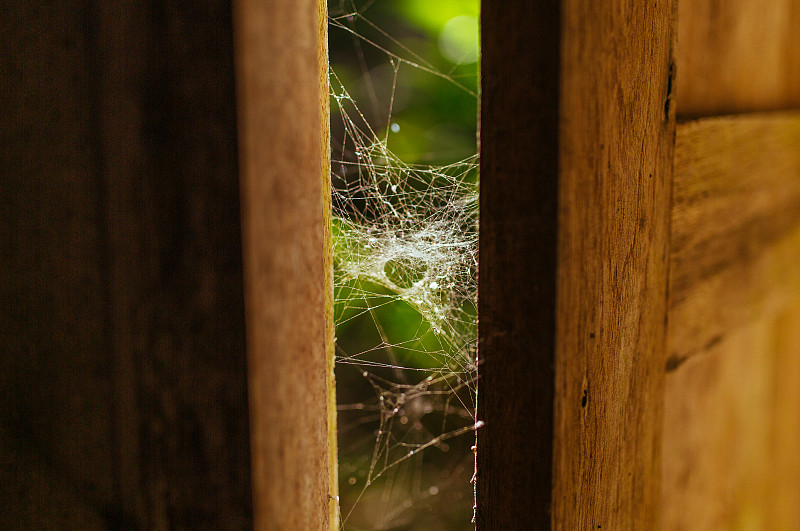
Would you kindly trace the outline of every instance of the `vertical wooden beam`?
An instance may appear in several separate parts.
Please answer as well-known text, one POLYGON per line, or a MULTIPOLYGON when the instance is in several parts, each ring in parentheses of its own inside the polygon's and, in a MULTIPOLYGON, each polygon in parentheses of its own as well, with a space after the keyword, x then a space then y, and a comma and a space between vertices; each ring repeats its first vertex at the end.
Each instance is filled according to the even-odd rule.
POLYGON ((148 4, 127 0, 93 3, 87 23, 94 25, 91 42, 98 95, 95 105, 99 145, 95 147, 100 178, 97 191, 103 204, 97 218, 104 238, 101 247, 101 270, 108 288, 105 297, 108 348, 114 352, 114 447, 120 507, 114 518, 150 529, 212 527, 231 530, 251 525, 251 497, 244 485, 250 481, 243 295, 232 16, 230 0, 196 3, 183 0, 148 4))
POLYGON ((336 492, 333 420, 330 309, 332 297, 324 215, 329 212, 329 144, 327 130, 327 97, 326 10, 324 0, 303 0, 295 2, 240 0, 234 4, 237 54, 247 323, 255 527, 259 529, 324 529, 335 526, 336 492))
POLYGON ((480 144, 481 165, 480 200, 479 319, 480 351, 478 417, 487 423, 478 431, 476 524, 482 530, 546 529, 550 522, 553 428, 558 179, 558 162, 560 11, 559 2, 531 1, 483 0, 481 20, 482 34, 480 144))
POLYGON ((653 528, 658 520, 666 326, 673 152, 675 124, 673 47, 676 5, 674 0, 639 3, 570 0, 563 3, 559 192, 559 220, 554 478, 553 526, 560 529, 604 529, 653 528))
POLYGON ((94 102, 90 35, 86 35, 86 1, 76 0, 45 6, 40 2, 10 0, 3 4, 0 37, 0 69, 5 73, 0 88, 0 202, 0 413, 0 529, 84 529, 105 526, 100 508, 115 498, 113 440, 114 355, 108 349, 104 324, 106 289, 101 267, 101 234, 97 222, 101 204, 96 184, 101 181, 95 161, 97 119, 90 110, 94 102))
POLYGON ((564 0, 559 6, 521 1, 484 1, 481 133, 481 368, 479 416, 487 425, 478 432, 478 522, 481 529, 607 529, 650 528, 656 525, 658 507, 669 229, 674 131, 673 76, 674 0, 641 4, 564 0))

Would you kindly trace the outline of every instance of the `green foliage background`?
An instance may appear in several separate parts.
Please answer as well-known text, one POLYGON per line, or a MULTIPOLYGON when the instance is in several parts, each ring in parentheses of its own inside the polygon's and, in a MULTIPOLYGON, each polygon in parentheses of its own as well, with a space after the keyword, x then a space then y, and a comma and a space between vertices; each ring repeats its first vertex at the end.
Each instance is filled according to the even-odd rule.
MULTIPOLYGON (((476 152, 478 63, 457 64, 452 61, 452 50, 468 49, 475 44, 477 29, 470 29, 468 17, 479 18, 479 0, 330 0, 329 16, 353 32, 330 25, 330 66, 377 135, 389 138, 389 149, 406 164, 447 165, 473 156, 476 152), (388 53, 422 65, 422 69, 401 63, 396 77, 388 53)), ((392 379, 391 369, 370 369, 375 379, 366 380, 357 366, 336 365, 338 402, 345 405, 339 412, 340 492, 345 529, 443 530, 471 528, 472 506, 472 436, 468 433, 429 450, 410 466, 398 466, 368 489, 362 489, 373 457, 379 413, 370 406, 376 401, 376 386, 392 379), (347 405, 361 405, 362 409, 349 409, 347 405)), ((372 352, 362 359, 382 361, 417 369, 412 385, 436 375, 425 371, 448 364, 448 360, 417 354, 421 352, 453 351, 414 305, 402 300, 391 287, 363 278, 337 282, 335 316, 338 353, 372 352), (406 348, 375 349, 384 340, 406 348)), ((398 285, 416 280, 415 264, 387 263, 386 275, 398 285)), ((425 415, 419 418, 431 432, 447 431, 459 426, 458 419, 425 415)), ((335 160, 345 132, 336 117, 332 115, 332 146, 335 160)), ((334 220, 334 239, 342 243, 349 240, 335 237, 348 230, 346 222, 334 220)), ((351 253, 353 249, 334 249, 335 275, 337 261, 351 253)), ((436 407, 447 410, 450 398, 433 396, 436 407)), ((332 114, 337 112, 336 102, 331 102, 332 114)), ((466 310, 475 312, 474 305, 466 310)))

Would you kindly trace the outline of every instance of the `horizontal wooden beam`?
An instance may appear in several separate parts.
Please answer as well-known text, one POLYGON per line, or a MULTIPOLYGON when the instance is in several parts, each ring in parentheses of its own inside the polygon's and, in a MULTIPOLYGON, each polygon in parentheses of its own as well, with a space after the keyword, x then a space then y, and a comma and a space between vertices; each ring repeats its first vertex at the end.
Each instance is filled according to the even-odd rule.
POLYGON ((692 0, 679 2, 678 25, 677 76, 678 111, 681 116, 699 117, 735 113, 786 109, 800 105, 800 46, 796 45, 795 31, 800 21, 800 0, 773 0, 766 2, 759 0, 692 0))
POLYGON ((800 111, 703 119, 679 125, 676 138, 672 227, 669 328, 670 354, 666 364, 667 371, 674 370, 688 358, 719 343, 729 331, 766 315, 777 314, 800 296, 800 160, 800 111))

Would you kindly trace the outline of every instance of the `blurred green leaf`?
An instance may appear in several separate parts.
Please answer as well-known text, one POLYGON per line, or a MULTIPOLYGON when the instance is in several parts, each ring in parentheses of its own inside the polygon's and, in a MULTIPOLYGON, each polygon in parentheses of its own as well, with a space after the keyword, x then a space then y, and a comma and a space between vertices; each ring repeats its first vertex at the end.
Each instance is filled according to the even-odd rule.
POLYGON ((443 56, 454 64, 468 64, 477 62, 479 55, 478 21, 476 17, 466 15, 462 15, 449 19, 443 27, 439 35, 439 49, 443 56))
POLYGON ((472 0, 406 0, 400 3, 399 11, 410 20, 433 34, 437 34, 445 24, 452 18, 465 15, 477 18, 479 14, 479 2, 472 0))

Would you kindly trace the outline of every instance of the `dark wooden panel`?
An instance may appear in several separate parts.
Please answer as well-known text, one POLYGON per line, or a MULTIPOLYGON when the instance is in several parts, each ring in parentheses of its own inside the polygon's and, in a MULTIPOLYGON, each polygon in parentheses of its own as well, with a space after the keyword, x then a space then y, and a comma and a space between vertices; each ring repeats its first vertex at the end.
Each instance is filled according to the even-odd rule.
POLYGON ((59 528, 79 529, 85 524, 103 522, 102 512, 114 501, 113 416, 113 359, 107 355, 105 279, 101 262, 100 203, 96 154, 98 141, 91 55, 93 36, 84 30, 92 15, 85 2, 75 0, 52 5, 5 1, 0 19, 0 116, 0 198, 0 421, 4 494, 0 499, 0 527, 12 529, 59 528), (65 507, 52 506, 67 500, 73 502, 65 507))
POLYGON ((477 527, 482 530, 549 529, 552 480, 555 325, 555 283, 557 242, 560 9, 559 2, 484 0, 482 7, 481 117, 480 246, 479 320, 480 350, 478 418, 487 422, 477 433, 477 527))
POLYGON ((243 529, 250 523, 250 485, 234 86, 230 4, 224 1, 147 3, 37 2, 4 2, 2 22, 2 162, 3 181, 2 296, 2 444, 15 456, 2 462, 17 473, 9 505, 31 504, 27 513, 0 511, 3 529, 37 528, 36 514, 55 514, 46 527, 62 529, 243 529), (76 511, 51 506, 71 499, 76 511))

